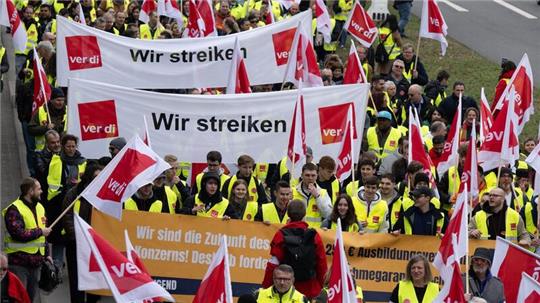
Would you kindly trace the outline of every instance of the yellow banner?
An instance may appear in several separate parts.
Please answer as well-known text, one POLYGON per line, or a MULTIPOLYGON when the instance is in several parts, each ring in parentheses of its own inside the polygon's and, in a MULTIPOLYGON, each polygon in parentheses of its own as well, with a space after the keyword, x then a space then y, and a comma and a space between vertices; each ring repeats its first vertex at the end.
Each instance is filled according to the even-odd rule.
MULTIPOLYGON (((191 216, 160 214, 144 212, 124 211, 122 222, 94 210, 92 224, 96 231, 112 243, 119 250, 125 251, 124 228, 128 231, 130 239, 145 265, 156 281, 171 293, 178 302, 191 302, 194 294, 211 261, 213 253, 218 249, 220 234, 227 234, 233 292, 236 296, 256 290, 263 279, 266 262, 269 256, 271 238, 282 225, 267 226, 259 222, 250 222, 234 220, 229 221, 191 216)), ((362 235, 355 233, 344 233, 345 250, 357 284, 363 288, 365 302, 388 302, 392 290, 398 281, 404 278, 406 265, 409 258, 417 253, 424 254, 432 263, 441 241, 435 237, 417 236, 394 236, 387 234, 362 235)), ((329 266, 331 263, 335 231, 321 231, 329 266)), ((494 247, 494 241, 476 241, 469 242, 471 255, 477 246, 494 247)))

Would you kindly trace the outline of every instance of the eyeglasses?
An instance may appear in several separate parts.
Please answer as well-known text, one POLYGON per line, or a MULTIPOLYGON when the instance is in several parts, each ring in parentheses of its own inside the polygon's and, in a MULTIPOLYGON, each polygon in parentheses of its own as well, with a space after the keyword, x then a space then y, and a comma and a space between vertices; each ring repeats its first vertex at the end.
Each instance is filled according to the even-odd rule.
POLYGON ((490 197, 505 197, 503 195, 493 194, 489 194, 490 197))
POLYGON ((398 66, 394 65, 394 67, 401 69, 405 68, 403 67, 405 66, 398 66))

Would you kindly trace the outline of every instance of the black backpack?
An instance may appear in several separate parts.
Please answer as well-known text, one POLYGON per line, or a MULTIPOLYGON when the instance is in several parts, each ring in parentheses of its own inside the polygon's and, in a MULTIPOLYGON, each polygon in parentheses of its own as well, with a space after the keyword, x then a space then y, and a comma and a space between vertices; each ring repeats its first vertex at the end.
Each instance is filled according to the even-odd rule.
POLYGON ((41 267, 41 275, 39 283, 39 287, 43 290, 47 292, 51 292, 61 283, 60 270, 54 263, 46 259, 45 259, 41 267))
POLYGON ((316 273, 315 266, 316 268, 316 256, 314 238, 316 234, 315 230, 310 228, 306 229, 299 228, 281 229, 284 239, 285 258, 283 263, 289 265, 293 268, 296 281, 306 281, 315 277, 316 273))

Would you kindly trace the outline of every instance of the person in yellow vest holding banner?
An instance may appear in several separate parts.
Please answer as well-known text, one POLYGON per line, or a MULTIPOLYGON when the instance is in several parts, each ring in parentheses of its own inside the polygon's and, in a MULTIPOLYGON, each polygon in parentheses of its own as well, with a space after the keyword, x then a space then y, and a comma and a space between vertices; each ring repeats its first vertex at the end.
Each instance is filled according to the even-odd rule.
POLYGON ((214 172, 208 172, 203 175, 201 182, 201 188, 197 194, 187 199, 183 206, 182 213, 204 217, 219 218, 223 218, 225 215, 232 218, 231 209, 229 206, 229 201, 223 197, 219 189, 220 185, 220 179, 218 174, 214 172))
POLYGON ((232 189, 233 184, 239 179, 243 179, 248 185, 248 202, 254 201, 258 202, 260 206, 261 205, 268 202, 268 198, 265 190, 261 183, 255 176, 253 172, 255 165, 255 161, 251 156, 247 155, 241 155, 237 161, 238 172, 232 177, 225 181, 221 189, 222 193, 224 197, 228 197, 232 189))
POLYGON ((378 192, 378 186, 379 182, 377 176, 370 176, 365 179, 363 187, 359 188, 352 198, 357 218, 364 230, 368 233, 387 233, 389 224, 386 219, 388 214, 388 207, 387 202, 381 199, 381 196, 378 192))
POLYGON ((42 150, 45 146, 45 139, 44 135, 48 130, 52 129, 56 130, 59 134, 63 134, 67 126, 66 120, 67 116, 66 99, 63 91, 59 88, 53 88, 51 94, 51 98, 48 103, 41 106, 31 119, 28 126, 28 131, 30 135, 35 137, 35 145, 36 151, 42 150))
POLYGON ((403 205, 403 213, 400 217, 395 225, 392 233, 395 234, 418 235, 439 236, 445 232, 448 222, 448 218, 432 203, 430 203, 434 195, 433 191, 428 187, 419 187, 409 193, 414 198, 414 205, 403 205))
POLYGON ((259 207, 258 203, 255 201, 248 201, 248 197, 247 192, 248 184, 243 179, 239 179, 234 182, 228 199, 229 201, 229 207, 231 211, 231 215, 224 215, 223 220, 236 219, 250 221, 254 221, 256 215, 258 211, 259 207))
POLYGON ((294 269, 289 265, 285 264, 281 264, 275 268, 272 275, 273 285, 267 288, 261 288, 255 293, 256 303, 272 303, 276 302, 291 303, 305 303, 309 302, 307 298, 294 287, 295 280, 294 269))
POLYGON ((180 213, 181 206, 178 202, 178 197, 171 187, 166 184, 167 175, 166 177, 166 171, 159 176, 154 180, 152 189, 154 194, 158 200, 162 201, 162 212, 171 214, 180 213))
POLYGON ((305 220, 310 227, 320 227, 321 222, 326 218, 329 217, 332 211, 332 202, 326 190, 317 185, 316 181, 318 176, 318 170, 316 165, 312 163, 308 163, 302 166, 302 176, 301 174, 302 181, 293 188, 293 200, 299 200, 306 203, 306 215, 305 220))
POLYGON ((149 13, 149 20, 147 24, 142 24, 139 26, 140 34, 140 38, 142 39, 149 40, 153 40, 158 39, 161 33, 165 28, 159 23, 159 19, 156 11, 153 11, 149 13))
POLYGON ((399 195, 396 189, 395 177, 391 174, 385 174, 381 176, 379 183, 379 194, 381 195, 381 199, 387 202, 388 208, 388 215, 386 219, 388 222, 390 232, 398 220, 400 216, 402 209, 402 196, 399 195))
POLYGON ((412 257, 409 261, 406 268, 406 278, 398 283, 392 292, 389 302, 394 303, 407 303, 432 302, 438 296, 439 290, 439 284, 432 282, 433 278, 431 271, 429 262, 425 256, 419 254, 412 257))
POLYGON ((124 202, 123 207, 125 210, 140 211, 159 213, 163 212, 168 213, 168 201, 161 201, 162 197, 158 197, 153 190, 153 183, 148 183, 137 190, 134 195, 124 202), (167 207, 167 211, 163 210, 167 207))
POLYGON ((376 154, 379 160, 383 159, 390 154, 397 150, 398 146, 398 140, 402 137, 402 133, 396 128, 392 127, 392 114, 386 111, 382 111, 377 114, 377 125, 369 128, 367 131, 366 138, 367 136, 368 149, 376 154))
POLYGON ((192 195, 197 194, 201 186, 201 182, 203 175, 207 172, 213 172, 219 175, 220 179, 220 186, 219 190, 221 190, 221 187, 229 177, 224 171, 222 167, 221 168, 222 162, 222 154, 218 151, 209 151, 206 156, 207 163, 207 167, 200 173, 196 176, 196 181, 194 185, 192 185, 192 195))
POLYGON ((341 218, 342 230, 344 232, 363 232, 364 230, 363 226, 359 223, 355 210, 352 198, 346 194, 341 194, 334 205, 333 210, 330 216, 321 223, 321 228, 324 230, 332 229, 330 230, 336 230, 337 226, 337 220, 341 218))
MULTIPOLYGON (((71 302, 85 302, 85 294, 83 291, 79 291, 77 286, 78 284, 77 263, 76 246, 74 220, 74 213, 78 214, 83 220, 89 224, 91 224, 92 211, 93 207, 87 200, 81 197, 68 211, 61 220, 61 225, 63 226, 66 249, 66 259, 69 281, 71 302)), ((103 167, 95 162, 90 162, 90 160, 84 173, 81 177, 81 181, 73 188, 67 192, 62 204, 62 210, 68 208, 79 195, 101 171, 103 167)), ((87 297, 97 295, 86 294, 87 297)), ((90 298, 86 302, 91 302, 90 298)))
POLYGON ((471 238, 495 240, 497 235, 522 246, 528 247, 531 242, 530 236, 525 227, 524 221, 516 211, 508 206, 505 200, 505 191, 501 188, 492 188, 489 193, 490 198, 489 203, 482 205, 482 210, 478 211, 469 223, 469 235, 471 238))
POLYGON ((259 210, 255 218, 255 221, 259 221, 264 223, 268 225, 273 224, 286 224, 289 218, 287 214, 287 207, 292 198, 292 193, 291 188, 289 183, 284 181, 278 181, 275 185, 274 195, 276 200, 272 203, 266 203, 260 206, 259 210))
POLYGON ((21 195, 2 211, 7 232, 4 237, 4 241, 5 251, 8 256, 9 262, 9 270, 17 276, 23 283, 27 291, 30 298, 33 302, 40 302, 39 285, 41 266, 48 253, 46 238, 52 230, 46 226, 47 220, 44 207, 39 201, 41 193, 41 187, 39 183, 36 179, 28 177, 23 180, 20 186, 21 195))

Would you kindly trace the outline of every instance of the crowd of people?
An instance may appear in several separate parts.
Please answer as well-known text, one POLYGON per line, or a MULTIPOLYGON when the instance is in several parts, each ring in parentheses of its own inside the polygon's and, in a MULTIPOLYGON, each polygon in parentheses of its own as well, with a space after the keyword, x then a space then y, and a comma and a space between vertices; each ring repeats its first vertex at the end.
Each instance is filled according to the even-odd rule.
MULTIPOLYGON (((336 178, 336 159, 328 154, 314 160, 310 147, 299 178, 292 178, 284 158, 272 163, 261 163, 248 154, 238 156, 235 173, 230 175, 219 150, 208 151, 207 167, 190 181, 190 163, 183 162, 180 155, 161 155, 172 166, 123 203, 126 210, 190 215, 228 220, 260 221, 264 224, 286 224, 284 228, 309 237, 315 244, 305 277, 298 276, 298 264, 291 264, 283 250, 285 234, 275 235, 262 290, 242 298, 259 302, 272 302, 276 296, 296 303, 310 298, 314 302, 326 302, 323 287, 328 283, 326 257, 320 238, 312 228, 335 229, 340 218, 343 232, 440 236, 444 234, 455 203, 465 160, 467 143, 474 127, 479 135, 479 107, 477 101, 466 94, 466 84, 457 79, 450 85, 450 73, 441 69, 431 81, 422 61, 416 57, 414 46, 406 41, 406 27, 413 1, 395 1, 399 17, 391 15, 378 23, 379 31, 378 43, 382 44, 388 55, 385 61, 375 55, 374 48, 358 47, 358 55, 371 86, 361 150, 352 176, 343 182, 336 178), (436 167, 443 152, 447 134, 461 99, 463 121, 460 133, 459 163, 441 175, 435 174, 437 187, 430 180, 430 173, 417 161, 408 162, 409 144, 408 136, 409 107, 418 111, 426 151, 436 167)), ((55 87, 56 69, 56 15, 79 21, 79 1, 15 0, 28 37, 28 49, 15 54, 15 67, 8 67, 4 51, 0 52, 3 73, 9 68, 15 68, 17 76, 17 108, 25 142, 28 168, 31 176, 21 181, 19 197, 2 211, 8 236, 4 240, 7 256, 0 256, 2 275, 2 296, 26 289, 15 302, 39 302, 40 265, 47 259, 60 268, 67 265, 71 302, 96 302, 100 297, 77 290, 77 263, 73 219, 74 212, 91 223, 92 205, 81 197, 56 226, 49 227, 127 143, 122 136, 111 140, 108 147, 103 145, 103 158, 87 160, 78 149, 79 138, 66 133, 67 104, 65 88, 55 87), (32 115, 33 85, 32 61, 34 45, 43 63, 52 91, 50 100, 32 115)), ((534 251, 539 247, 537 198, 532 187, 534 172, 523 160, 537 145, 536 139, 526 139, 521 148, 522 158, 511 167, 488 171, 478 167, 479 200, 469 224, 469 237, 492 240, 500 236, 534 251)), ((183 30, 176 21, 151 12, 147 24, 139 20, 141 1, 115 0, 80 0, 87 25, 113 34, 140 39, 181 39, 183 30)), ((214 0, 216 27, 219 35, 226 35, 267 25, 271 10, 277 20, 289 17, 309 8, 312 3, 304 1, 284 9, 278 1, 260 0, 214 0)), ((344 47, 347 35, 342 29, 354 1, 327 1, 332 17, 332 42, 324 43, 313 22, 314 41, 324 85, 342 84, 345 62, 335 51, 344 47)), ((425 258, 417 255, 407 266, 407 280, 400 282, 388 300, 403 303, 413 294, 420 303, 424 297, 430 298, 438 292, 425 258)), ((503 302, 502 284, 488 272, 493 252, 480 250, 474 253, 469 282, 473 296, 485 298, 488 302, 503 302)), ((494 99, 501 95, 516 66, 511 60, 502 61, 494 99)), ((220 88, 203 90, 195 88, 167 90, 174 93, 195 94, 219 94, 220 88)), ((254 86, 253 92, 279 90, 282 84, 254 86)), ((183 25, 188 23, 189 1, 182 1, 183 25)))

